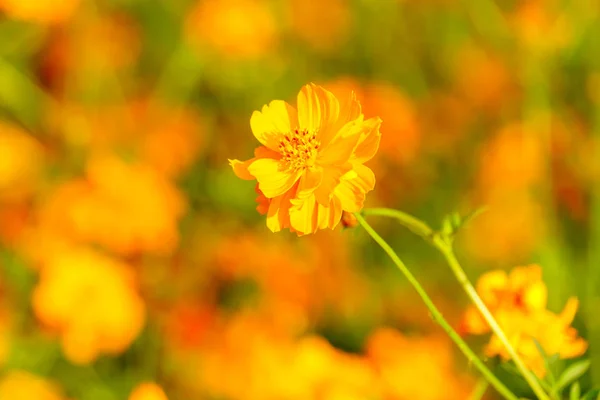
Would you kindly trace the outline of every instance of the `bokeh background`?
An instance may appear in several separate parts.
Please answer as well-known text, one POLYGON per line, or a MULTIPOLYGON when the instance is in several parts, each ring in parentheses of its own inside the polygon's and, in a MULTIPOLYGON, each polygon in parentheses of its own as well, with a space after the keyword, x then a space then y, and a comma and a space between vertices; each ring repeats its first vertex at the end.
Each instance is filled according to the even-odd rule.
MULTIPOLYGON (((301 86, 313 81, 340 95, 355 90, 367 116, 383 118, 381 150, 371 163, 378 181, 366 205, 399 208, 438 226, 445 215, 454 211, 466 213, 486 204, 489 208, 457 235, 458 254, 473 281, 488 270, 540 263, 549 289, 549 308, 558 312, 571 295, 582 301, 575 325, 589 341, 592 370, 583 381, 584 387, 600 383, 600 6, 594 1, 514 0, 321 0, 0 0, 0 398, 8 400, 160 400, 199 399, 440 400, 467 399, 479 377, 430 318, 425 307, 386 257, 360 228, 325 231, 301 239, 287 232, 272 235, 255 209, 254 184, 235 178, 226 159, 249 159, 256 144, 248 125, 251 113, 275 98, 293 103, 301 86)), ((392 221, 371 220, 423 283, 451 323, 458 327, 467 301, 439 254, 392 221)), ((528 395, 523 383, 499 364, 494 369, 517 392, 528 395)), ((478 352, 485 339, 468 338, 478 352)))

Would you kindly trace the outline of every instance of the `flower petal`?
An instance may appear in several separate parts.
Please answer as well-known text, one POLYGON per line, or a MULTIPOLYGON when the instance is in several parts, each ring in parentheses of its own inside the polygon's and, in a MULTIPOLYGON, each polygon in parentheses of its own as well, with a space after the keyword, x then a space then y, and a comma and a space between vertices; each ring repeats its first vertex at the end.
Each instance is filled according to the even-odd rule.
POLYGON ((334 197, 340 199, 341 207, 344 211, 353 212, 359 212, 363 207, 366 193, 374 189, 375 181, 375 177, 372 171, 366 166, 360 164, 355 166, 355 169, 342 177, 340 184, 335 188, 334 197))
POLYGON ((287 103, 281 100, 274 100, 268 105, 263 106, 262 111, 255 111, 252 115, 250 122, 251 128, 254 135, 259 142, 273 151, 277 151, 280 141, 280 137, 284 134, 289 132, 298 125, 297 118, 297 113, 295 109, 287 103))
POLYGON ((310 195, 318 188, 322 181, 323 177, 323 170, 321 167, 313 166, 305 170, 300 179, 299 184, 297 195, 298 198, 304 198, 310 195))
POLYGON ((319 153, 316 161, 321 165, 340 165, 349 161, 360 139, 362 134, 366 128, 363 125, 363 120, 361 116, 357 119, 349 122, 338 132, 328 145, 323 147, 319 153))
POLYGON ((253 180, 256 178, 248 172, 248 166, 256 160, 254 158, 243 162, 236 159, 233 160, 229 159, 229 164, 232 168, 237 177, 244 180, 253 180))
POLYGON ((290 227, 290 208, 292 205, 290 201, 294 194, 295 190, 293 189, 286 193, 271 200, 267 212, 267 227, 273 232, 277 232, 283 229, 290 227))
POLYGON ((292 206, 289 211, 291 228, 297 231, 299 236, 306 234, 314 233, 318 230, 328 228, 333 229, 340 223, 343 210, 338 199, 334 198, 326 205, 319 204, 314 195, 311 195, 304 199, 291 199, 292 206))
POLYGON ((271 201, 270 199, 266 198, 266 197, 260 190, 257 183, 255 187, 255 191, 257 194, 256 202, 258 203, 256 210, 262 215, 266 214, 268 211, 271 201))
POLYGON ((298 107, 298 121, 300 129, 306 129, 312 133, 317 133, 319 140, 323 142, 328 142, 334 133, 332 129, 338 120, 340 110, 338 101, 332 93, 319 86, 314 84, 310 84, 303 87, 297 97, 298 107))
POLYGON ((233 169, 235 174, 240 178, 246 180, 255 180, 256 178, 248 171, 248 167, 256 160, 262 158, 272 158, 278 160, 282 157, 281 154, 270 149, 265 146, 259 146, 254 150, 255 157, 243 162, 235 159, 233 160, 229 159, 229 164, 233 169))
POLYGON ((329 205, 335 189, 339 184, 343 176, 352 169, 351 163, 347 163, 339 166, 328 167, 323 170, 323 176, 320 185, 315 191, 316 200, 323 205, 329 205))
POLYGON ((353 121, 362 116, 361 106, 357 99, 355 91, 350 91, 346 101, 340 103, 340 110, 338 119, 331 129, 328 130, 329 136, 321 136, 321 144, 324 148, 348 122, 353 121))
POLYGON ((248 172, 257 179, 260 189, 266 197, 272 199, 283 194, 289 190, 296 182, 300 178, 301 170, 291 173, 287 171, 281 171, 279 161, 271 158, 261 158, 256 160, 248 166, 248 172))
POLYGON ((352 161, 358 163, 364 163, 372 159, 378 150, 381 138, 380 128, 382 121, 378 116, 364 121, 363 126, 363 130, 353 155, 352 161))
POLYGON ((303 199, 292 199, 291 202, 292 206, 289 210, 290 224, 295 230, 303 234, 314 233, 318 227, 318 221, 317 216, 318 205, 313 194, 307 198, 303 199))

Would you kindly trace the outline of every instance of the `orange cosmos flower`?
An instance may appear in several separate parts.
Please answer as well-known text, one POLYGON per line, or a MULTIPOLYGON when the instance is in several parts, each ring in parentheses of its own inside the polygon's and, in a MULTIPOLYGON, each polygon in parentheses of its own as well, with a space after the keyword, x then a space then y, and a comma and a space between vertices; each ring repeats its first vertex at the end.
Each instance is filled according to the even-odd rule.
POLYGON ((128 400, 168 400, 168 399, 162 388, 158 385, 154 383, 147 382, 138 385, 130 395, 128 400))
POLYGON ((254 135, 262 145, 255 150, 255 157, 247 161, 229 160, 230 164, 238 177, 248 180, 258 180, 257 191, 259 195, 259 212, 267 214, 267 225, 273 233, 288 228, 299 235, 311 233, 327 228, 334 229, 340 221, 343 211, 356 212, 362 209, 366 193, 374 189, 375 179, 373 172, 363 164, 374 156, 379 147, 381 118, 377 117, 365 120, 360 105, 353 92, 345 102, 340 103, 335 96, 320 86, 309 84, 302 88, 297 98, 298 110, 283 101, 275 100, 252 114, 250 124, 254 135))

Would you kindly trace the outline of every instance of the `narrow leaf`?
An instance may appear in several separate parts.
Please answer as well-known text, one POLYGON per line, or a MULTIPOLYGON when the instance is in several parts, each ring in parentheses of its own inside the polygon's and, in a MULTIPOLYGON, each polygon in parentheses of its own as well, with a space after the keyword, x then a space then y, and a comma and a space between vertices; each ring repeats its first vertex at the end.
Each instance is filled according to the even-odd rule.
POLYGON ((566 387, 573 382, 582 376, 590 368, 591 362, 588 360, 583 360, 573 364, 564 371, 558 380, 557 389, 560 390, 566 387))
POLYGON ((598 397, 600 397, 600 389, 593 389, 589 391, 581 400, 598 400, 598 397))
POLYGON ((576 382, 571 386, 569 400, 580 400, 581 392, 580 386, 578 382, 576 382))

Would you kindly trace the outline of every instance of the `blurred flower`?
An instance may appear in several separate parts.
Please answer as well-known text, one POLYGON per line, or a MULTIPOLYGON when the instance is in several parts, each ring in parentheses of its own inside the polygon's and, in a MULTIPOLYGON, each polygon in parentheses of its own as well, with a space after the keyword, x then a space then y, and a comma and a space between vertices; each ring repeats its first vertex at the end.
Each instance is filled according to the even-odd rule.
POLYGON ((50 24, 63 22, 71 17, 79 6, 80 0, 62 0, 58 1, 52 0, 0 0, 0 10, 4 10, 8 16, 12 18, 26 20, 39 23, 50 24))
POLYGON ((64 400, 65 398, 59 388, 54 384, 42 378, 23 371, 11 371, 0 379, 0 399, 21 400, 64 400))
POLYGON ((31 195, 39 182, 43 160, 43 150, 39 142, 25 132, 4 122, 0 122, 0 202, 17 202, 22 200, 31 195))
POLYGON ((178 177, 197 160, 198 156, 203 149, 203 123, 196 110, 186 107, 172 105, 146 97, 128 100, 126 103, 110 104, 94 107, 84 107, 80 104, 64 102, 49 111, 48 120, 49 130, 74 151, 82 147, 93 153, 120 151, 126 152, 133 158, 152 167, 160 173, 170 178, 178 177))
POLYGON ((137 386, 129 396, 128 400, 169 400, 160 386, 154 383, 142 383, 137 386))
POLYGON ((117 14, 103 13, 99 16, 85 14, 74 20, 67 29, 52 31, 49 36, 41 55, 39 71, 42 82, 55 93, 62 94, 68 81, 72 90, 73 86, 86 85, 90 76, 96 77, 94 81, 99 80, 113 84, 115 78, 114 74, 132 66, 138 59, 141 49, 139 30, 134 20, 125 14, 117 14), (86 83, 72 84, 82 80, 86 83))
POLYGON ((503 128, 482 147, 472 202, 478 205, 485 204, 488 211, 474 220, 470 227, 465 232, 467 238, 465 245, 473 255, 483 260, 496 261, 511 261, 528 256, 543 237, 545 228, 542 208, 534 196, 536 186, 544 181, 547 165, 547 155, 541 136, 519 124, 510 124, 503 128))
POLYGON ((268 4, 261 0, 203 0, 197 2, 186 21, 186 33, 188 38, 195 46, 207 46, 214 49, 223 56, 234 59, 253 59, 264 55, 275 47, 277 40, 277 27, 274 16, 269 9, 268 4))
POLYGON ((528 50, 549 51, 568 47, 573 37, 573 28, 568 18, 568 13, 561 12, 561 7, 559 3, 554 1, 534 0, 523 0, 518 3, 516 10, 509 16, 511 25, 517 36, 523 43, 528 50))
POLYGON ((128 266, 99 252, 83 248, 73 248, 59 253, 49 254, 40 273, 40 280, 34 291, 32 300, 35 313, 44 324, 58 332, 61 336, 63 352, 69 360, 77 364, 88 364, 102 354, 118 354, 126 350, 142 329, 145 317, 145 307, 143 301, 136 292, 134 281, 128 266))
POLYGON ((530 188, 534 184, 539 183, 543 176, 545 165, 547 161, 543 143, 541 137, 520 124, 511 124, 503 128, 485 144, 480 156, 480 169, 478 179, 478 188, 484 193, 486 198, 494 197, 496 193, 504 194, 508 191, 517 191, 530 188))
POLYGON ((318 229, 335 228, 340 221, 342 211, 356 212, 362 208, 366 193, 374 188, 375 178, 371 170, 362 164, 374 156, 379 145, 381 118, 364 119, 359 103, 353 94, 341 105, 331 93, 312 83, 303 87, 298 96, 298 111, 283 101, 276 100, 263 107, 262 112, 255 111, 250 121, 253 133, 262 146, 256 149, 254 158, 247 161, 229 160, 238 178, 249 180, 257 179, 259 191, 270 201, 267 213, 267 225, 274 233, 286 227, 300 235, 316 232, 318 229))
POLYGON ((3 367, 8 358, 11 346, 11 335, 12 321, 13 317, 11 312, 9 310, 3 303, 4 303, 3 299, 0 299, 0 363, 0 367, 3 367))
POLYGON ((303 0, 290 0, 288 3, 288 16, 293 33, 299 38, 315 49, 321 51, 333 51, 335 46, 339 46, 346 37, 349 29, 351 13, 347 0, 330 0, 325 2, 319 3, 308 2, 303 0))
POLYGON ((186 171, 198 158, 204 144, 203 135, 204 129, 196 111, 189 108, 179 108, 152 104, 147 101, 142 101, 135 104, 133 117, 135 121, 144 120, 143 129, 139 129, 141 136, 138 141, 140 149, 140 158, 168 177, 177 177, 186 171))
POLYGON ((498 109, 514 102, 516 83, 508 68, 505 64, 505 60, 488 50, 472 45, 466 45, 457 52, 454 70, 455 79, 457 88, 467 101, 477 109, 496 114, 498 109))
POLYGON ((497 262, 517 260, 528 256, 541 241, 547 228, 545 224, 543 210, 538 201, 529 194, 507 192, 506 194, 489 199, 477 197, 476 205, 486 204, 486 212, 474 219, 464 231, 464 245, 471 255, 482 261, 497 262))
POLYGON ((268 324, 249 315, 239 315, 229 323, 206 349, 204 356, 204 366, 201 370, 204 384, 210 395, 234 399, 260 399, 264 400, 277 399, 303 400, 316 398, 329 400, 348 399, 376 398, 377 389, 373 372, 367 360, 358 356, 346 354, 334 348, 321 337, 307 337, 297 340, 285 335, 280 334, 268 324))
POLYGON ((173 252, 179 241, 178 220, 185 210, 184 198, 171 183, 149 166, 141 163, 127 163, 114 156, 102 155, 91 159, 87 167, 87 179, 68 182, 59 187, 47 201, 42 209, 41 222, 47 229, 51 229, 74 240, 99 244, 119 254, 128 255, 146 252, 163 254, 173 252))
MULTIPOLYGON (((587 350, 587 344, 584 339, 577 337, 577 331, 570 326, 575 316, 578 305, 577 298, 570 298, 560 315, 547 311, 547 288, 543 281, 541 268, 536 265, 517 267, 508 274, 504 271, 493 271, 485 274, 477 281, 477 291, 527 366, 533 370, 538 376, 543 377, 546 372, 544 357, 535 343, 536 340, 548 356, 557 354, 562 358, 573 358, 581 355, 587 350)), ((465 333, 482 334, 490 332, 490 328, 473 305, 465 313, 462 328, 465 333)), ((485 350, 487 357, 501 356, 505 360, 509 360, 510 356, 497 336, 493 335, 485 350)))
POLYGON ((459 377, 454 368, 451 344, 446 338, 437 336, 418 338, 410 338, 403 335, 399 332, 388 328, 377 329, 369 338, 366 347, 367 356, 375 367, 385 399, 406 400, 418 399, 423 400, 433 400, 462 399, 467 398, 469 391, 469 386, 465 380, 459 377))

